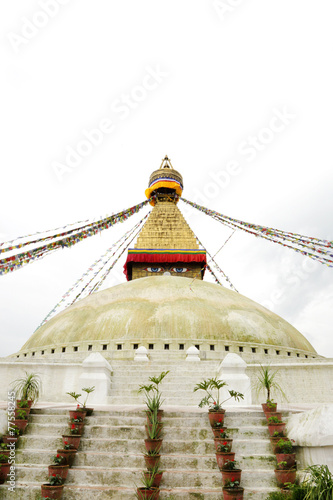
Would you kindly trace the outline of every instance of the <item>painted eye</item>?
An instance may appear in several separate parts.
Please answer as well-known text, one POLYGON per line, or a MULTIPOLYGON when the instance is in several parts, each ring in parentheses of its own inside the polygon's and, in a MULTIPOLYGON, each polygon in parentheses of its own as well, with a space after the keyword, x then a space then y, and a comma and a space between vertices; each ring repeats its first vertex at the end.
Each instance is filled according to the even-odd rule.
POLYGON ((156 273, 164 271, 165 270, 161 267, 148 267, 144 269, 144 270, 149 272, 156 273))
POLYGON ((190 270, 188 269, 190 268, 182 267, 173 267, 172 269, 171 267, 171 272, 175 272, 181 274, 179 273, 184 273, 190 270))

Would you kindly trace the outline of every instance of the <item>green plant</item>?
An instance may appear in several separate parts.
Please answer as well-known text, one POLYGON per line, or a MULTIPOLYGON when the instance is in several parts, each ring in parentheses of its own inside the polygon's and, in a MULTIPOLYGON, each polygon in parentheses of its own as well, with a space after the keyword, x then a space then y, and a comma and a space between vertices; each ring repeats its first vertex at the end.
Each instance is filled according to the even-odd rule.
POLYGON ((217 447, 217 451, 219 452, 226 453, 230 452, 231 446, 229 443, 225 442, 221 445, 218 445, 217 447))
POLYGON ((274 416, 275 417, 269 417, 268 422, 270 424, 279 424, 283 423, 280 419, 274 416))
POLYGON ((167 372, 162 372, 159 376, 155 377, 149 377, 150 385, 142 385, 139 387, 138 394, 143 393, 145 397, 145 403, 147 407, 149 412, 154 412, 159 410, 163 402, 161 398, 161 394, 159 388, 159 386, 163 380, 170 371, 165 371, 167 372))
POLYGON ((10 428, 10 436, 13 437, 18 437, 20 434, 20 429, 15 425, 11 425, 10 428))
POLYGON ((239 469, 239 465, 237 461, 233 460, 227 460, 224 464, 222 468, 222 470, 235 470, 239 469))
POLYGON ((195 392, 199 390, 202 390, 206 392, 206 396, 201 400, 198 406, 200 407, 209 406, 211 410, 215 410, 216 411, 222 409, 222 405, 227 401, 232 398, 238 401, 245 398, 243 394, 232 390, 228 390, 229 394, 229 397, 220 402, 220 391, 223 387, 227 386, 227 383, 216 378, 206 379, 199 383, 195 386, 193 391, 195 392))
POLYGON ((86 404, 90 393, 94 392, 95 388, 95 386, 91 386, 93 387, 82 388, 81 390, 85 392, 86 392, 86 397, 84 401, 85 402, 80 402, 78 398, 82 397, 81 396, 81 394, 78 394, 74 392, 66 392, 66 394, 70 395, 77 403, 77 410, 79 411, 81 405, 82 409, 86 408, 86 404))
POLYGON ((65 440, 63 449, 66 450, 72 450, 72 449, 74 450, 75 448, 73 444, 68 444, 67 440, 66 442, 65 440))
POLYGON ((277 465, 277 469, 280 470, 287 470, 287 462, 285 461, 280 461, 282 462, 278 462, 277 465))
POLYGON ((231 478, 231 480, 226 480, 224 487, 224 488, 229 489, 235 489, 239 488, 240 484, 240 482, 236 480, 234 479, 236 478, 231 478))
POLYGON ((17 407, 20 408, 29 408, 29 405, 27 400, 19 400, 17 403, 17 407))
POLYGON ((60 456, 62 455, 57 454, 57 455, 52 457, 52 462, 57 465, 60 465, 64 463, 65 461, 64 457, 60 456))
POLYGON ((276 431, 274 432, 272 437, 283 437, 283 432, 280 432, 276 431))
POLYGON ((58 485, 59 485, 63 484, 63 480, 62 480, 61 476, 54 474, 52 474, 49 478, 49 484, 53 486, 58 485))
POLYGON ((27 415, 26 411, 22 410, 19 410, 18 409, 16 418, 20 420, 26 420, 27 415))
POLYGON ((5 454, 0 454, 0 463, 7 463, 8 461, 8 456, 4 455, 5 454))
POLYGON ((8 448, 6 443, 1 442, 0 445, 0 450, 7 450, 8 448))
POLYGON ((71 417, 70 422, 74 424, 78 424, 83 422, 83 418, 81 416, 77 415, 75 415, 74 418, 72 418, 71 417))
POLYGON ((277 453, 288 454, 292 453, 293 451, 293 445, 294 441, 292 440, 286 440, 280 439, 277 443, 276 445, 278 450, 277 453))
POLYGON ((80 435, 80 432, 79 427, 78 427, 74 424, 72 424, 70 428, 70 434, 73 435, 80 435))
POLYGON ((227 439, 229 437, 227 433, 226 432, 221 430, 220 435, 217 437, 220 439, 227 439))
POLYGON ((224 423, 223 423, 222 419, 218 420, 220 421, 214 422, 213 427, 213 429, 217 429, 222 428, 224 427, 224 423))
POLYGON ((158 496, 160 490, 158 489, 160 488, 149 488, 146 495, 145 489, 142 490, 142 489, 137 488, 137 492, 135 493, 135 497, 140 500, 152 499, 153 500, 158 496))
POLYGON ((17 399, 26 400, 26 401, 31 400, 35 402, 37 401, 40 395, 42 384, 40 377, 36 374, 32 373, 29 374, 25 371, 25 376, 14 381, 13 384, 13 388, 16 392, 17 399))
POLYGON ((156 408, 153 412, 149 413, 149 423, 147 426, 147 430, 148 438, 151 439, 161 439, 162 437, 162 424, 158 421, 157 416, 157 412, 156 408))
POLYGON ((271 405, 273 401, 271 398, 271 393, 274 389, 277 393, 281 394, 284 399, 286 399, 285 395, 282 389, 277 380, 278 378, 278 370, 273 371, 270 366, 265 367, 261 365, 260 366, 259 372, 257 376, 257 380, 254 387, 258 395, 262 390, 266 390, 266 403, 271 405))
POLYGON ((328 465, 313 465, 306 469, 307 476, 301 485, 306 488, 306 492, 304 500, 332 500, 333 496, 333 477, 327 466, 328 465))

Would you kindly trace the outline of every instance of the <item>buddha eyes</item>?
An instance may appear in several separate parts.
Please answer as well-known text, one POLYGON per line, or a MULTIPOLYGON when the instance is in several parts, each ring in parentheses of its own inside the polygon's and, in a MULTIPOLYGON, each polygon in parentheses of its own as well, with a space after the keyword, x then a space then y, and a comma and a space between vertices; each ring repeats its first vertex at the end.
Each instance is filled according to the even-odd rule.
POLYGON ((171 272, 182 273, 189 271, 189 269, 184 267, 172 267, 170 270, 171 272))
MULTIPOLYGON (((158 273, 167 271, 168 270, 162 267, 148 267, 143 270, 145 271, 153 273, 158 273)), ((189 269, 185 267, 172 267, 171 269, 170 267, 170 272, 176 273, 178 274, 187 272, 189 269)))

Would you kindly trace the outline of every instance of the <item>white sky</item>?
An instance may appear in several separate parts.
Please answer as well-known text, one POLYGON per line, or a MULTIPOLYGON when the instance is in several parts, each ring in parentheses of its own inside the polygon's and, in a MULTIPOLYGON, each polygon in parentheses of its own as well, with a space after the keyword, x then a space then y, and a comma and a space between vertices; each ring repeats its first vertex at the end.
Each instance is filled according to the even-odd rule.
MULTIPOLYGON (((236 218, 281 229, 332 240, 332 118, 333 114, 332 29, 333 3, 329 0, 318 3, 308 0, 269 2, 265 0, 181 0, 127 0, 122 2, 111 0, 5 0, 0 3, 0 49, 2 76, 0 81, 1 193, 1 241, 15 237, 113 213, 142 201, 150 173, 157 168, 166 153, 184 177, 184 197, 236 218), (85 133, 102 126, 108 128, 85 157, 77 157, 77 167, 65 165, 67 152, 86 139, 85 133), (64 175, 54 172, 55 161, 68 167, 64 175), (254 140, 257 148, 249 145, 254 140)), ((237 232, 217 256, 217 261, 241 293, 267 306, 290 322, 308 338, 320 354, 333 357, 333 297, 332 270, 277 245, 237 232)), ((133 226, 141 215, 70 249, 65 249, 0 279, 0 356, 16 352, 67 290, 96 259, 124 232, 133 226)), ((191 227, 211 252, 215 254, 231 231, 199 212, 186 216, 191 227)), ((104 286, 119 282, 123 260, 104 286)))

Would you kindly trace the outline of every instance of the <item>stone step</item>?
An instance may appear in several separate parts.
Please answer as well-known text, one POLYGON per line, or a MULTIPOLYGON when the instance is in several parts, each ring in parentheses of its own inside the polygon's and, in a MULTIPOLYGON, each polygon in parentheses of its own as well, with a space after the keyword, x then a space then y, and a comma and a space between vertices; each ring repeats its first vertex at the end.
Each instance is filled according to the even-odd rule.
MULTIPOLYGON (((115 468, 111 469, 100 467, 83 467, 75 466, 70 469, 66 481, 66 485, 102 486, 106 484, 125 487, 134 484, 141 485, 142 468, 132 468, 131 456, 127 457, 127 463, 130 467, 125 469, 121 468, 115 468)), ((222 476, 219 470, 169 470, 165 467, 162 480, 161 487, 165 488, 182 487, 185 483, 187 487, 210 488, 218 488, 222 487, 222 476)), ((259 471, 243 470, 241 483, 243 487, 250 487, 254 484, 261 487, 275 487, 275 476, 273 471, 261 470, 259 471)), ((47 481, 48 475, 48 467, 26 467, 17 467, 17 480, 20 482, 29 481, 42 483, 47 481)))
MULTIPOLYGON (((111 486, 104 486, 103 488, 96 486, 92 487, 76 486, 73 485, 69 486, 65 483, 62 500, 91 500, 92 496, 96 500, 136 500, 134 487, 119 488, 115 488, 111 486)), ((222 488, 213 489, 211 488, 207 489, 189 488, 184 487, 182 488, 161 488, 159 499, 164 500, 221 500, 222 496, 222 488)), ((36 500, 40 492, 40 483, 26 483, 22 484, 18 482, 16 486, 15 495, 15 499, 36 500)), ((244 498, 247 500, 265 500, 271 491, 278 491, 277 488, 270 488, 250 487, 244 489, 244 498)), ((0 485, 0 499, 7 499, 7 487, 4 485, 0 485)))
MULTIPOLYGON (((215 454, 188 454, 163 454, 161 457, 161 467, 167 469, 218 470, 215 454)), ((74 466, 97 466, 109 468, 119 468, 123 466, 123 461, 124 457, 123 453, 100 451, 80 451, 76 454, 74 466)), ((235 456, 242 469, 255 470, 273 470, 275 462, 275 455, 269 454, 260 454, 246 455, 239 453, 235 456)), ((52 456, 56 455, 56 450, 35 449, 37 450, 17 450, 16 459, 17 464, 33 464, 37 466, 42 465, 46 466, 51 463, 52 456)), ((137 453, 131 452, 126 455, 131 458, 133 467, 144 469, 145 465, 143 455, 143 451, 137 453)))

